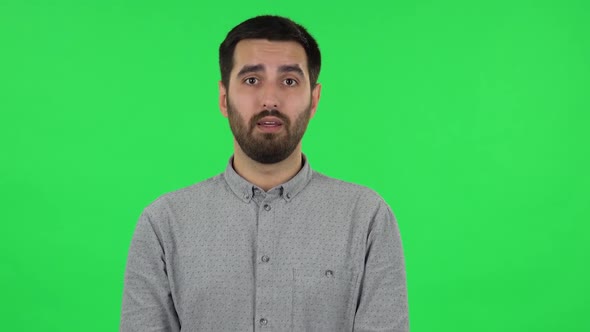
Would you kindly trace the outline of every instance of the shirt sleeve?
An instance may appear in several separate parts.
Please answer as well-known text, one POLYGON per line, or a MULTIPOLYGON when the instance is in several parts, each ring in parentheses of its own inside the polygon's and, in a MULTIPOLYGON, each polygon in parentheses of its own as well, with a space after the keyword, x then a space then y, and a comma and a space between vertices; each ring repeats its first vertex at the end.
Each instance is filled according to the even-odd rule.
POLYGON ((355 316, 354 327, 355 332, 385 331, 392 332, 409 332, 408 305, 405 266, 402 245, 397 222, 389 206, 381 200, 370 226, 367 241, 365 261, 365 270, 361 281, 359 299, 355 316))
POLYGON ((120 332, 143 332, 147 331, 160 332, 180 332, 180 325, 173 301, 169 284, 163 243, 159 230, 150 218, 146 211, 143 212, 138 221, 131 243, 128 255, 124 281, 124 286, 120 326, 120 332))

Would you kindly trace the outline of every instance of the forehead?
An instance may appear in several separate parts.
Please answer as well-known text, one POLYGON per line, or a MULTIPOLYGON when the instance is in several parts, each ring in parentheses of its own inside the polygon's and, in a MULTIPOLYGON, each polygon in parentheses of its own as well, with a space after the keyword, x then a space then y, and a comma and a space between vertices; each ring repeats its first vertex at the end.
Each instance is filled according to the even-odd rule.
POLYGON ((307 57, 304 49, 299 43, 292 41, 271 41, 263 39, 244 39, 237 43, 234 53, 234 62, 233 71, 239 70, 242 66, 247 65, 264 64, 267 68, 278 67, 282 65, 287 65, 297 64, 305 71, 307 71, 307 57))

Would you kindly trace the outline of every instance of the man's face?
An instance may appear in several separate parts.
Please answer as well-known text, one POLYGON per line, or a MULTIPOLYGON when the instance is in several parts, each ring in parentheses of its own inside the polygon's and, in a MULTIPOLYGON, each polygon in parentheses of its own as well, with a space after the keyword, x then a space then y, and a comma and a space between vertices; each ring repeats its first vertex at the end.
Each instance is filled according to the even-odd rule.
POLYGON ((245 39, 237 44, 234 53, 234 63, 227 90, 220 81, 220 107, 222 112, 228 119, 236 141, 247 156, 256 161, 265 164, 277 163, 290 156, 300 144, 310 119, 315 114, 321 86, 317 85, 311 92, 305 51, 297 42, 273 41, 258 39, 245 39))

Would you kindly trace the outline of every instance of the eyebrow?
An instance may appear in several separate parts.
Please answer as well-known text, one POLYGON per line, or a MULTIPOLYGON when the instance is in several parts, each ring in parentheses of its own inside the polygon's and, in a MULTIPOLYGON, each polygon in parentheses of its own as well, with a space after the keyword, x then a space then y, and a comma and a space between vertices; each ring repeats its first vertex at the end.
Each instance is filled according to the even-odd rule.
MULTIPOLYGON (((239 77, 246 74, 251 73, 262 72, 265 70, 265 66, 262 64, 257 64, 255 65, 247 65, 243 66, 241 70, 238 72, 237 76, 239 77)), ((293 64, 291 65, 282 65, 278 68, 279 73, 286 73, 290 72, 298 74, 302 77, 305 77, 304 72, 298 64, 293 64)))

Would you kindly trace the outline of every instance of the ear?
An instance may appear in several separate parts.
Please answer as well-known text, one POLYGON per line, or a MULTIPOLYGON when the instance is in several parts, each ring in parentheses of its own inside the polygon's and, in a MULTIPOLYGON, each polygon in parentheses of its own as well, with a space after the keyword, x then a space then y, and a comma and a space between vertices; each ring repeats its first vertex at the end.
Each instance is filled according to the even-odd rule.
POLYGON ((312 89, 311 98, 311 112, 310 119, 314 117, 319 102, 321 91, 321 87, 322 87, 320 83, 317 83, 313 90, 312 89))
POLYGON ((222 81, 219 81, 219 104, 220 110, 224 117, 228 118, 227 107, 227 90, 222 81))

